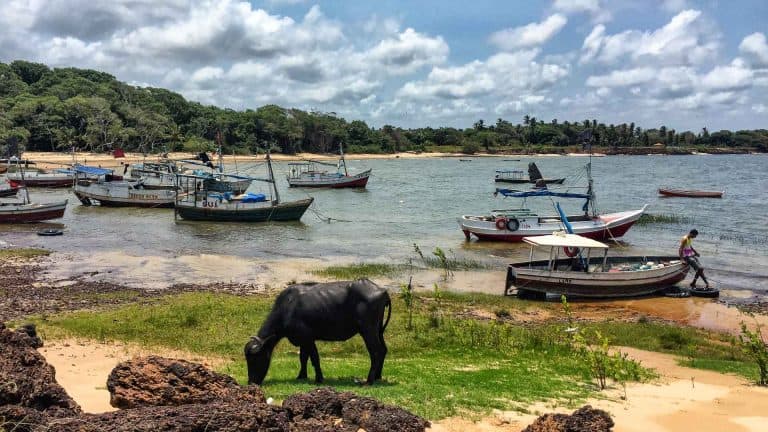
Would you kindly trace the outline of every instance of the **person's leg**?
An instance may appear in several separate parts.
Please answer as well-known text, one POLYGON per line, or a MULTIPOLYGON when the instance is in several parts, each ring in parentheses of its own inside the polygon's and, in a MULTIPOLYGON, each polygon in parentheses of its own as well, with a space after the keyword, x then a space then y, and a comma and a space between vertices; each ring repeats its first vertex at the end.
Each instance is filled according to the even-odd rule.
POLYGON ((705 277, 703 268, 697 272, 697 275, 699 275, 705 283, 705 288, 709 289, 709 284, 707 278, 705 277))

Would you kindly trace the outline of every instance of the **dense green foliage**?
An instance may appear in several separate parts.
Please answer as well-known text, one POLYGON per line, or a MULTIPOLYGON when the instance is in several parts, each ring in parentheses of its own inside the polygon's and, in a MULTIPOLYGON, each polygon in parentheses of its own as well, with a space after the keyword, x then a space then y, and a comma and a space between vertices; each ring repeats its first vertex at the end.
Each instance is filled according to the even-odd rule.
POLYGON ((768 130, 717 131, 680 132, 664 127, 644 130, 634 124, 606 125, 595 120, 560 123, 555 119, 547 123, 526 115, 521 125, 500 118, 492 126, 479 119, 472 128, 460 129, 447 127, 404 129, 389 125, 376 129, 359 120, 348 121, 332 113, 308 112, 268 105, 252 110, 238 111, 187 101, 179 94, 163 89, 128 85, 103 72, 72 68, 49 68, 45 65, 18 60, 8 64, 0 63, 0 143, 14 136, 30 151, 67 151, 73 147, 88 151, 104 151, 119 147, 129 151, 156 152, 176 150, 197 151, 211 148, 219 133, 225 153, 253 153, 268 146, 274 151, 285 153, 305 152, 320 153, 336 152, 341 142, 347 152, 388 153, 399 151, 460 151, 465 153, 519 151, 572 151, 587 143, 603 148, 639 148, 661 143, 671 147, 747 147, 768 152, 768 130))

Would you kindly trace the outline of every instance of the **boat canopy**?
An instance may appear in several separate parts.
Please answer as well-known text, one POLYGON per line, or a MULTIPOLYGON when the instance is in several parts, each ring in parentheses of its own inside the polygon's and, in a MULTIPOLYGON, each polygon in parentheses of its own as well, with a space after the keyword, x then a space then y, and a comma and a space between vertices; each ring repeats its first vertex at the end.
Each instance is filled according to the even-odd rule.
POLYGON ((97 167, 88 166, 77 164, 75 164, 73 168, 77 172, 93 175, 105 175, 113 173, 113 169, 108 169, 97 167))
POLYGON ((603 243, 576 234, 558 233, 553 233, 552 235, 524 237, 522 241, 535 246, 559 247, 580 248, 592 248, 607 249, 610 247, 603 243))

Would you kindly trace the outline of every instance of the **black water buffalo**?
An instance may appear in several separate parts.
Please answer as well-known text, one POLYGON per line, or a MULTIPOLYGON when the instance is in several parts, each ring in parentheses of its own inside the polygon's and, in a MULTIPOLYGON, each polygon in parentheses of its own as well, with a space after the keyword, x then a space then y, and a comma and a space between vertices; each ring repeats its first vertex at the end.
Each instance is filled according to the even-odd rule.
POLYGON ((367 279, 353 281, 295 284, 289 286, 279 294, 266 320, 258 332, 244 347, 247 364, 249 384, 261 384, 267 374, 273 350, 279 341, 285 337, 294 345, 300 347, 300 369, 297 379, 307 379, 307 358, 311 359, 317 383, 324 381, 315 341, 345 341, 359 333, 363 339, 372 361, 366 382, 371 385, 377 379, 381 379, 383 364, 387 351, 383 334, 391 316, 391 300, 386 290, 367 279), (385 310, 389 311, 384 321, 385 310))

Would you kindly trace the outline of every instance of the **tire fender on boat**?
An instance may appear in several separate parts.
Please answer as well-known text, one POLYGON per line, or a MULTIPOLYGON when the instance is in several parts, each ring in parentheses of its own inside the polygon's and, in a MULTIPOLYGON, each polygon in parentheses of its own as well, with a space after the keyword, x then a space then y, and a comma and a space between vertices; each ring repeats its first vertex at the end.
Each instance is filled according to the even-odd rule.
POLYGON ((497 218, 495 222, 496 229, 503 230, 507 228, 507 221, 506 219, 502 217, 503 218, 497 218))
POLYGON ((564 253, 569 257, 574 257, 578 255, 579 253, 579 248, 574 247, 570 247, 564 246, 563 249, 564 253))
POLYGON ((510 231, 515 231, 519 229, 520 225, 519 221, 515 218, 511 218, 506 221, 506 229, 510 231))

